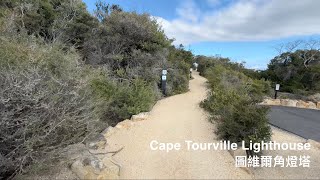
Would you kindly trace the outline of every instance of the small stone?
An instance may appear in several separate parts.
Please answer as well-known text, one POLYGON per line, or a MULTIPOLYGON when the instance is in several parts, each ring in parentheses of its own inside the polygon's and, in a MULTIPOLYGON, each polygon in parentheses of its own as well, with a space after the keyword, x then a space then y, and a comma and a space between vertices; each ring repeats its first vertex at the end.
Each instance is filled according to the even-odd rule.
POLYGON ((135 124, 134 123, 134 122, 130 120, 127 119, 127 120, 122 121, 117 124, 116 127, 116 128, 121 129, 123 128, 128 129, 135 124))
POLYGON ((136 115, 133 115, 131 118, 132 121, 141 121, 145 120, 149 117, 149 113, 147 112, 142 112, 144 113, 140 113, 136 115))
POLYGON ((119 167, 114 163, 113 163, 111 159, 106 157, 102 160, 97 159, 99 158, 93 157, 88 157, 82 160, 79 160, 79 159, 72 164, 71 168, 72 172, 76 174, 80 179, 119 179, 120 167, 119 167))
POLYGON ((117 124, 115 127, 115 128, 122 129, 124 127, 120 124, 117 124))

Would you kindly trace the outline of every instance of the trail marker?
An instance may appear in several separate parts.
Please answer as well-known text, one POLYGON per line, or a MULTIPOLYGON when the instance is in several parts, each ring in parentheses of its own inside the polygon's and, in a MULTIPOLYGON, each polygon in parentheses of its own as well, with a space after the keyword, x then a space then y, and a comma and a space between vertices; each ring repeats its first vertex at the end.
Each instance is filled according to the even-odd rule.
POLYGON ((164 95, 166 95, 166 85, 167 75, 167 71, 165 68, 163 71, 162 69, 161 82, 161 88, 163 92, 164 95))
POLYGON ((273 98, 277 99, 277 94, 280 89, 280 84, 276 84, 275 89, 275 97, 273 98))

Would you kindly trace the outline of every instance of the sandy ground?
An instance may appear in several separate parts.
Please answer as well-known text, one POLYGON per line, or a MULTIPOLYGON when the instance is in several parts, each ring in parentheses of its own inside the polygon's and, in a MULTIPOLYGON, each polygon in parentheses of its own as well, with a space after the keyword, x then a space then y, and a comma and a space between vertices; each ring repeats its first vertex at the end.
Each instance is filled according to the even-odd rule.
MULTIPOLYGON (((264 155, 275 156, 279 155, 284 157, 289 156, 310 155, 310 168, 283 168, 277 167, 265 168, 251 168, 251 175, 242 169, 235 167, 235 162, 229 152, 212 150, 204 151, 188 151, 183 141, 190 140, 197 142, 218 142, 214 133, 214 125, 207 121, 207 114, 199 107, 199 103, 206 97, 206 79, 194 73, 194 79, 190 81, 190 91, 187 93, 167 98, 160 101, 155 105, 148 119, 144 121, 136 122, 129 128, 122 128, 115 131, 108 139, 108 147, 115 150, 122 146, 126 147, 112 158, 122 165, 120 176, 123 179, 230 179, 303 179, 320 179, 320 149, 313 147, 308 151, 264 151, 264 155), (152 140, 156 140, 160 142, 180 143, 183 145, 179 151, 173 151, 167 152, 158 150, 152 151, 149 145, 152 140)), ((306 140, 300 137, 274 127, 272 127, 273 136, 271 140, 279 142, 305 142, 306 140)), ((62 165, 60 172, 53 175, 48 174, 45 176, 33 176, 27 179, 78 179, 66 165, 62 165)))
POLYGON ((129 129, 122 129, 108 138, 108 144, 112 147, 119 146, 125 146, 125 148, 113 158, 122 165, 120 178, 127 179, 166 179, 170 178, 185 179, 236 179, 243 178, 247 179, 252 178, 248 173, 241 169, 235 167, 233 157, 226 151, 215 151, 217 150, 198 151, 188 150, 185 144, 185 140, 191 140, 195 142, 218 142, 214 133, 212 124, 207 119, 207 114, 199 107, 199 103, 206 97, 206 79, 195 73, 193 75, 194 79, 190 81, 190 91, 184 94, 178 95, 161 100, 155 105, 150 114, 148 120, 139 122, 129 129), (157 150, 151 150, 150 143, 153 139, 159 142, 174 143, 181 143, 182 149, 168 152, 157 150))
MULTIPOLYGON (((286 159, 288 156, 295 156, 299 157, 304 155, 306 156, 310 156, 310 167, 274 167, 254 168, 253 171, 255 179, 320 179, 320 149, 316 148, 315 146, 311 145, 311 150, 295 151, 291 150, 283 151, 285 150, 278 151, 280 150, 274 151, 264 151, 264 156, 273 156, 271 157, 281 156, 286 159)), ((306 142, 306 139, 295 135, 283 130, 279 129, 275 127, 272 127, 273 136, 272 134, 272 140, 281 143, 295 143, 306 142)), ((299 166, 299 161, 297 161, 297 162, 299 166)), ((287 163, 284 164, 287 166, 287 163)))

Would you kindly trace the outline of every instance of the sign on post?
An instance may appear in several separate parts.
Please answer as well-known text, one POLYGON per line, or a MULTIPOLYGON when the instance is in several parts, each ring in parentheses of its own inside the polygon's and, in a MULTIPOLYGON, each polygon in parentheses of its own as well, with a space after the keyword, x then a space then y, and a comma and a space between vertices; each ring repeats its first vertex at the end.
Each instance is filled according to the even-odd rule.
POLYGON ((275 89, 275 97, 273 98, 277 99, 277 94, 280 89, 280 84, 276 84, 275 89))
POLYGON ((165 70, 162 70, 161 81, 161 88, 162 90, 164 95, 166 95, 166 86, 167 74, 167 70, 163 69, 165 70))
POLYGON ((167 75, 167 70, 162 70, 162 75, 167 75))

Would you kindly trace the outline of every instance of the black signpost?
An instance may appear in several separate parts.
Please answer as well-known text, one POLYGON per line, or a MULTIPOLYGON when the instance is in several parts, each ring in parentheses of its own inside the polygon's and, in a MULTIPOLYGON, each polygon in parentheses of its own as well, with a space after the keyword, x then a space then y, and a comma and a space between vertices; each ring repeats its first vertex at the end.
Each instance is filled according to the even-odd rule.
POLYGON ((166 86, 167 74, 167 70, 163 69, 165 70, 162 70, 161 81, 161 88, 164 95, 166 95, 166 86))
POLYGON ((275 91, 275 97, 273 98, 277 99, 277 94, 280 89, 280 84, 276 84, 275 91))

